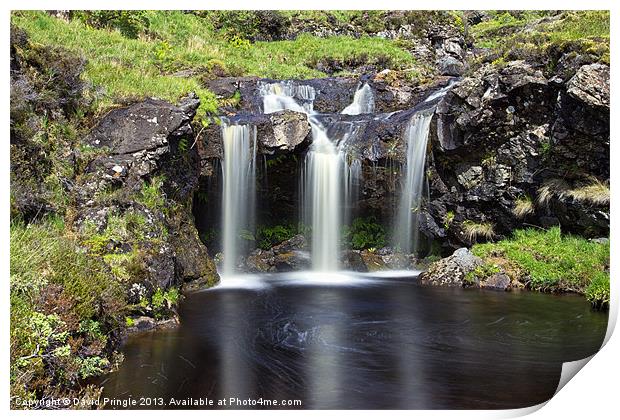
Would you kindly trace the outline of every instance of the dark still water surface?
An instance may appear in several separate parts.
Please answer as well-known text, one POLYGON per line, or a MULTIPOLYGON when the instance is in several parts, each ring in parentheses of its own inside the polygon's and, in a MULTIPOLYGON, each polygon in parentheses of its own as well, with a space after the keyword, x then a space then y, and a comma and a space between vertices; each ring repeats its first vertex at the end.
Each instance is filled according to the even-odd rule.
POLYGON ((253 408, 358 409, 490 409, 527 407, 548 400, 557 388, 563 362, 585 358, 599 350, 606 331, 607 314, 593 312, 584 298, 577 296, 557 296, 528 292, 512 293, 452 288, 425 288, 414 285, 413 279, 387 279, 357 278, 357 282, 332 284, 317 274, 318 283, 295 281, 293 275, 270 279, 267 287, 255 289, 218 288, 190 295, 181 306, 181 325, 178 329, 148 333, 131 337, 124 347, 125 360, 119 371, 104 379, 104 397, 124 399, 131 397, 159 397, 163 406, 146 408, 178 408, 169 404, 171 399, 207 398, 215 401, 215 405, 180 408, 253 408), (242 399, 301 400, 301 407, 244 405, 242 399), (217 407, 217 399, 226 399, 227 406, 217 407), (230 397, 242 400, 229 406, 230 397))

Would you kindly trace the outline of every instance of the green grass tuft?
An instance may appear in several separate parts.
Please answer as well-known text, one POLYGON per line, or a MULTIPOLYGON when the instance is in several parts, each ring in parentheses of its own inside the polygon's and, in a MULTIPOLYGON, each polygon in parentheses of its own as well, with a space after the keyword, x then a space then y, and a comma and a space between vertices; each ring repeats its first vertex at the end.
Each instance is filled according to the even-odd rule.
POLYGON ((609 243, 604 244, 592 242, 580 237, 568 235, 562 235, 560 228, 555 227, 548 230, 530 229, 514 231, 512 238, 493 243, 477 244, 472 249, 474 254, 483 258, 502 256, 524 270, 529 279, 528 287, 534 290, 549 291, 571 291, 585 294, 594 303, 600 299, 605 300, 605 289, 608 297, 609 291, 609 275, 608 271, 610 254, 609 243))

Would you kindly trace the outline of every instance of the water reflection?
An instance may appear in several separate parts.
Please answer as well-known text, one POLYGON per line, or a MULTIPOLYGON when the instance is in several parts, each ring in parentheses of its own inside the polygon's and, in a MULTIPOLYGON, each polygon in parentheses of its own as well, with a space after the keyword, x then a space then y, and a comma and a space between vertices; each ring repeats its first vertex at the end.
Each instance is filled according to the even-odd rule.
POLYGON ((120 370, 106 378, 104 393, 106 397, 161 396, 166 402, 171 398, 237 398, 301 399, 303 408, 420 408, 515 408, 537 404, 551 397, 558 383, 562 362, 584 358, 598 350, 605 334, 607 315, 593 312, 582 297, 417 287, 408 280, 380 280, 353 287, 278 283, 261 290, 218 289, 192 295, 181 306, 182 327, 176 330, 151 333, 130 338, 124 349, 126 359, 120 370))

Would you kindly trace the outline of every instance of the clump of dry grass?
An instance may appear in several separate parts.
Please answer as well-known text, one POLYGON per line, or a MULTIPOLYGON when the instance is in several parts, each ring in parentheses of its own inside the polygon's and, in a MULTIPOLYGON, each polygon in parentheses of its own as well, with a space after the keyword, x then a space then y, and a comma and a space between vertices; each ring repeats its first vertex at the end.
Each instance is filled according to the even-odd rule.
POLYGON ((602 205, 609 204, 610 200, 610 191, 609 184, 601 181, 591 175, 586 181, 582 182, 577 187, 572 187, 565 181, 561 179, 552 179, 544 183, 538 190, 538 196, 537 200, 539 205, 547 205, 550 200, 555 197, 560 200, 566 197, 569 197, 580 202, 588 202, 597 205, 602 205))
POLYGON ((538 190, 538 195, 537 200, 539 205, 546 206, 548 203, 554 196, 560 199, 566 196, 569 189, 570 188, 567 182, 562 179, 551 179, 544 182, 542 186, 538 190))
POLYGON ((515 202, 515 206, 512 211, 517 218, 522 219, 531 214, 534 213, 534 205, 532 199, 528 196, 518 198, 515 202))
POLYGON ((484 238, 488 240, 492 239, 495 235, 494 229, 494 225, 489 222, 476 222, 468 220, 465 220, 462 225, 463 231, 466 236, 470 242, 474 242, 479 238, 484 238))
POLYGON ((587 202, 598 205, 602 205, 609 204, 610 200, 610 189, 608 184, 602 182, 594 177, 590 177, 587 183, 585 183, 578 187, 572 189, 568 191, 567 195, 578 201, 587 202))

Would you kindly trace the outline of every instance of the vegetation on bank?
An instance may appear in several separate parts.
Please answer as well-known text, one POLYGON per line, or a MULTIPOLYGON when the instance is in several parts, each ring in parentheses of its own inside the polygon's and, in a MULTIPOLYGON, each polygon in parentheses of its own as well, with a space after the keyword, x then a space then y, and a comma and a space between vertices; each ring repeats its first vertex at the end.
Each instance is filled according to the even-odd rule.
POLYGON ((610 297, 609 280, 610 246, 608 241, 592 241, 581 237, 563 234, 558 226, 547 230, 535 229, 515 230, 511 238, 492 243, 477 244, 473 246, 472 252, 485 260, 485 265, 495 266, 520 283, 525 279, 525 286, 533 290, 551 292, 569 291, 584 294, 595 307, 608 307, 610 297))
POLYGON ((159 253, 161 243, 167 236, 167 228, 161 216, 163 211, 174 212, 161 190, 163 179, 155 177, 126 200, 134 202, 131 206, 119 206, 118 191, 111 191, 88 198, 106 204, 109 209, 102 227, 89 220, 80 224, 77 219, 76 193, 85 177, 87 164, 100 153, 80 143, 94 110, 90 89, 81 77, 85 62, 65 49, 32 43, 24 32, 13 27, 11 31, 11 137, 10 314, 10 383, 13 408, 16 398, 44 400, 62 397, 96 397, 99 388, 88 386, 88 380, 114 367, 120 356, 115 353, 122 333, 132 317, 146 315, 159 319, 172 316, 179 292, 175 290, 146 289, 143 284, 148 276, 148 256, 159 253))
POLYGON ((469 32, 475 46, 488 49, 495 54, 494 63, 500 65, 511 60, 541 58, 551 66, 555 65, 562 53, 572 53, 589 54, 594 56, 594 60, 609 64, 610 20, 610 11, 569 11, 559 14, 553 11, 489 11, 490 18, 470 27, 469 32))
POLYGON ((118 328, 122 321, 121 312, 125 305, 124 292, 118 283, 112 280, 103 261, 90 255, 64 226, 64 221, 58 217, 52 217, 36 223, 26 224, 18 220, 11 222, 10 233, 10 361, 11 397, 25 399, 41 399, 62 398, 75 395, 97 395, 97 389, 83 382, 102 373, 120 359, 114 352, 119 337, 118 328))
POLYGON ((95 87, 94 97, 100 110, 127 100, 153 96, 174 102, 192 90, 201 98, 200 117, 216 113, 217 103, 215 97, 204 85, 205 80, 223 76, 254 76, 274 78, 302 78, 323 77, 327 74, 320 69, 332 66, 343 67, 378 64, 383 68, 409 69, 415 66, 415 61, 408 52, 398 47, 393 41, 365 36, 357 39, 347 36, 321 38, 303 33, 295 39, 271 42, 258 41, 251 43, 244 31, 252 31, 245 25, 232 32, 231 26, 216 28, 217 22, 211 14, 187 13, 180 11, 143 11, 133 20, 128 17, 109 21, 78 14, 66 21, 38 11, 13 12, 12 23, 25 30, 34 42, 47 46, 61 47, 81 55, 87 60, 83 77, 95 87))

